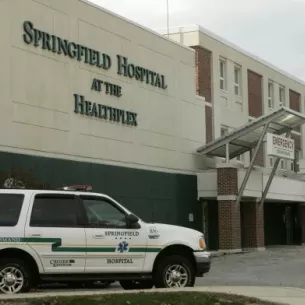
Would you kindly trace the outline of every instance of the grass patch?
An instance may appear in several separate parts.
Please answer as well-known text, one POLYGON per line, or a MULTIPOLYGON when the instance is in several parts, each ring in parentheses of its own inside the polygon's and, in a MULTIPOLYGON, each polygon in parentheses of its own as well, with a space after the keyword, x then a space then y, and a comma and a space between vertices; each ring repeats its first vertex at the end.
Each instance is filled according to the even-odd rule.
POLYGON ((58 297, 54 297, 34 299, 22 299, 0 300, 1 305, 79 305, 137 305, 270 305, 275 303, 266 302, 251 298, 227 294, 212 293, 190 292, 157 293, 146 293, 142 292, 140 293, 117 294, 86 296, 58 297))

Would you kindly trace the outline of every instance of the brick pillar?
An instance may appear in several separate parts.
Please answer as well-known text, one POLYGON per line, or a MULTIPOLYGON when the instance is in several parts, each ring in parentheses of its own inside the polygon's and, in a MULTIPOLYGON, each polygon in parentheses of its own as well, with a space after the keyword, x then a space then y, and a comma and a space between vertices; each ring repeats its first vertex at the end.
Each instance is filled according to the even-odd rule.
POLYGON ((241 207, 242 229, 241 227, 242 237, 242 248, 255 248, 263 250, 265 246, 264 233, 264 207, 260 203, 252 202, 243 202, 241 207))
POLYGON ((236 203, 236 199, 238 184, 237 168, 235 168, 228 164, 224 165, 222 163, 217 169, 217 179, 218 201, 218 211, 219 233, 219 250, 241 250, 241 240, 240 217, 240 205, 236 203))

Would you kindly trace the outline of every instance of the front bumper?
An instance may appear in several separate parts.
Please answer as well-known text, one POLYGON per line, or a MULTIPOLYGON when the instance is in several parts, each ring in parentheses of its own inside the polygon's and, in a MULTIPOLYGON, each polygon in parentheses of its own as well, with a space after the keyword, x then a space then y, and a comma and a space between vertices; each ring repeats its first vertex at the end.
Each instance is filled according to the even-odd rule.
POLYGON ((196 276, 199 277, 203 277, 204 274, 209 272, 210 271, 211 261, 210 253, 205 251, 200 251, 198 252, 194 252, 194 254, 196 265, 196 276))

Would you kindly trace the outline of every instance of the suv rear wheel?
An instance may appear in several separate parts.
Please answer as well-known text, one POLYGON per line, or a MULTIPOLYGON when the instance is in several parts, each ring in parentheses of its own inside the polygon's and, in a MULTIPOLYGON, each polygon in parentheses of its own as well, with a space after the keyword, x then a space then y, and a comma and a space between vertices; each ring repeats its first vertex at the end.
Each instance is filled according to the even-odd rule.
POLYGON ((189 287, 194 287, 196 277, 194 268, 190 260, 185 257, 178 255, 173 255, 164 258, 159 264, 156 268, 154 276, 154 280, 156 288, 168 288, 189 287))
POLYGON ((5 258, 0 260, 0 293, 11 294, 15 294, 24 292, 28 292, 32 286, 32 277, 30 272, 29 267, 27 267, 26 263, 21 260, 12 258, 5 258))

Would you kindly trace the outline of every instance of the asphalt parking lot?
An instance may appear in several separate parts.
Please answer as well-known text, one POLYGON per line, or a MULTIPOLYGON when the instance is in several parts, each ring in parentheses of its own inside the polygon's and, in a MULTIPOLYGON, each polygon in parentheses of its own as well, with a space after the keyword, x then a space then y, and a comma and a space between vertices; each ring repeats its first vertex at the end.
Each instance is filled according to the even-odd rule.
POLYGON ((305 288, 305 247, 287 247, 285 248, 279 248, 269 249, 263 252, 254 252, 243 254, 228 255, 220 257, 214 258, 212 264, 211 271, 206 277, 197 279, 196 286, 203 286, 207 285, 234 286, 280 286, 305 288))
MULTIPOLYGON (((285 248, 279 248, 269 249, 263 252, 255 252, 240 254, 227 255, 213 258, 211 270, 209 274, 203 278, 197 278, 196 286, 261 286, 292 287, 305 288, 305 247, 287 247, 285 248)), ((121 288, 118 283, 114 283, 106 290, 116 290, 121 288)), ((61 291, 67 289, 61 288, 55 289, 61 291)), ((40 291, 47 291, 51 289, 40 289, 40 291)))

